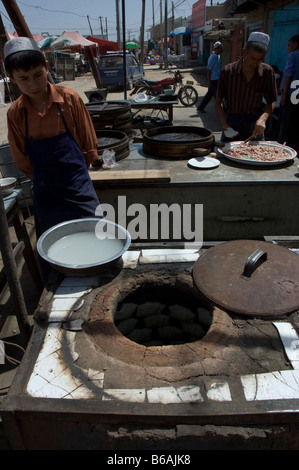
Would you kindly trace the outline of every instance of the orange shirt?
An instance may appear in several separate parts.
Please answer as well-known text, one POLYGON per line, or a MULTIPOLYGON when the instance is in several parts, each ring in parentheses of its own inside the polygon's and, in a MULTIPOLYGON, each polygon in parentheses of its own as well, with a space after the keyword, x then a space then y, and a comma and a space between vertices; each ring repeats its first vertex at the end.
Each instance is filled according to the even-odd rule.
POLYGON ((79 94, 70 88, 56 85, 48 84, 50 92, 46 112, 43 114, 39 112, 31 105, 29 100, 25 94, 21 95, 11 106, 7 113, 8 133, 8 137, 11 153, 18 169, 32 179, 33 177, 33 169, 29 158, 25 151, 25 139, 26 135, 25 126, 25 107, 27 111, 28 131, 29 138, 35 140, 51 137, 65 132, 66 129, 62 120, 56 103, 60 104, 67 126, 83 153, 87 166, 98 157, 98 143, 95 131, 89 114, 79 94))

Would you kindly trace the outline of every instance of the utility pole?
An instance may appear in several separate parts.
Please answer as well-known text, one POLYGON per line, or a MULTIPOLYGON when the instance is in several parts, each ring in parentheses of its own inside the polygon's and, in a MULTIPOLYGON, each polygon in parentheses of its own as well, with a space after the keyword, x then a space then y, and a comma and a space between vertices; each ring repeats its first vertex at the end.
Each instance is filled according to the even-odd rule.
POLYGON ((87 15, 87 18, 89 25, 91 33, 92 37, 93 36, 93 32, 91 26, 89 18, 89 15, 87 15))
POLYGON ((160 42, 161 40, 160 47, 161 51, 160 51, 163 56, 163 23, 162 6, 162 0, 160 0, 160 42))
MULTIPOLYGON (((173 32, 175 28, 175 24, 174 7, 174 3, 172 0, 172 30, 173 32)), ((174 53, 176 56, 177 46, 177 38, 174 34, 173 39, 174 53)))
POLYGON ((100 21, 100 26, 101 32, 102 38, 104 34, 103 32, 102 17, 101 16, 99 17, 100 21))
POLYGON ((116 8, 116 22, 117 40, 118 45, 119 49, 121 47, 120 32, 120 25, 119 8, 119 0, 115 0, 116 8))
POLYGON ((140 60, 141 64, 143 64, 144 52, 144 34, 145 16, 145 0, 142 0, 142 12, 141 25, 141 29, 140 40, 141 38, 140 45, 140 60))
POLYGON ((122 25, 123 45, 123 66, 124 86, 124 100, 128 99, 127 98, 127 93, 126 74, 126 28, 125 9, 125 0, 122 0, 122 25))
POLYGON ((165 62, 165 69, 168 69, 168 52, 167 48, 168 46, 167 42, 168 34, 168 24, 167 26, 168 18, 168 4, 167 0, 165 0, 165 62))

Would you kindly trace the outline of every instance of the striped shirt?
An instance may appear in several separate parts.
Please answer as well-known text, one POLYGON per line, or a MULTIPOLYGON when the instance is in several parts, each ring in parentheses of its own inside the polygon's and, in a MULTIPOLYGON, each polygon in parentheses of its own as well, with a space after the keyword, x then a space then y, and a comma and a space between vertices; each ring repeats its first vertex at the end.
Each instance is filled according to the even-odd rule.
POLYGON ((46 113, 42 114, 33 107, 25 94, 21 95, 11 106, 7 113, 8 133, 8 137, 11 153, 18 169, 31 178, 33 177, 33 169, 29 158, 25 151, 25 108, 26 108, 28 119, 28 131, 30 139, 37 140, 44 138, 52 137, 65 132, 65 127, 56 104, 60 104, 67 126, 83 153, 87 166, 98 157, 98 143, 95 131, 90 117, 86 107, 81 98, 75 91, 70 88, 49 83, 49 98, 46 113))
POLYGON ((248 83, 242 71, 242 58, 238 61, 227 65, 223 67, 218 84, 217 97, 223 101, 226 113, 229 114, 237 114, 242 113, 256 115, 261 113, 263 98, 269 103, 274 103, 277 99, 277 95, 275 77, 272 67, 264 63, 259 64, 252 79, 248 83))

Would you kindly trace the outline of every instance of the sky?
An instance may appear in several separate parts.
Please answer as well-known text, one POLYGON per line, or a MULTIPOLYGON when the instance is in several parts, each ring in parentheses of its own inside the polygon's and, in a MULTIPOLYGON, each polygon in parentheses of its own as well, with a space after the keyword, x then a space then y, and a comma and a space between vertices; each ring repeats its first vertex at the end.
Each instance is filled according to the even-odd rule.
MULTIPOLYGON (((107 20, 108 40, 112 41, 116 41, 117 37, 116 32, 116 0, 51 0, 50 2, 45 0, 15 0, 32 34, 40 34, 45 31, 51 35, 59 35, 66 31, 78 31, 83 35, 96 35, 101 34, 101 17, 104 33, 106 29, 106 18, 107 20)), ((142 0, 125 0, 126 40, 139 40, 142 9, 142 0)), ((153 4, 154 6, 154 19, 155 23, 160 23, 160 0, 145 0, 145 29, 149 28, 153 23, 153 4)), ((191 15, 192 11, 192 5, 198 0, 174 0, 175 17, 187 17, 191 15)), ((9 33, 13 34, 15 29, 2 2, 0 2, 0 13, 5 27, 9 33)), ((171 17, 172 0, 167 0, 169 15, 171 17)), ((120 22, 122 17, 122 0, 119 0, 120 22)), ((165 5, 165 0, 162 0, 162 13, 164 19, 165 5)), ((145 31, 145 40, 151 39, 149 33, 145 31)))

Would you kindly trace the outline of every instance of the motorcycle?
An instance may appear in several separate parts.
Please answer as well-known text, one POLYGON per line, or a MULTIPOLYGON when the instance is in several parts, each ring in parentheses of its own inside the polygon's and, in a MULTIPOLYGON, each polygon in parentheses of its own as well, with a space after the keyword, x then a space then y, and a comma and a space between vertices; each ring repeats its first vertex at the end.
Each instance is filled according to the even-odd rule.
POLYGON ((130 94, 130 96, 137 93, 144 93, 150 96, 157 96, 161 94, 168 89, 172 89, 175 95, 177 88, 179 88, 177 95, 179 100, 184 106, 189 107, 195 105, 198 99, 198 93, 196 89, 192 86, 193 82, 188 82, 188 80, 186 84, 183 83, 183 76, 180 70, 172 71, 173 77, 166 78, 160 81, 156 81, 140 80, 134 84, 134 88, 130 94))

